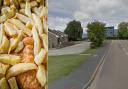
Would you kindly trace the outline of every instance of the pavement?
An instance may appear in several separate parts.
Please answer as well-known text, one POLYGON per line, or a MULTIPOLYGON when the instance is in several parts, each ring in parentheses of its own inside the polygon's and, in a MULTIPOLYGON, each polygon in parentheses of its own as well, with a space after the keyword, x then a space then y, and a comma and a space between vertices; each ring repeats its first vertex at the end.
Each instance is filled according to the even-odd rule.
POLYGON ((71 54, 76 54, 81 53, 86 50, 90 47, 90 42, 85 41, 84 43, 84 41, 80 43, 75 45, 66 47, 59 49, 55 49, 49 50, 49 54, 47 55, 52 56, 62 55, 71 54))
POLYGON ((128 40, 114 40, 111 45, 110 48, 110 50, 108 54, 106 55, 104 63, 99 70, 93 82, 89 88, 87 89, 128 89, 128 40))
POLYGON ((82 89, 85 84, 88 83, 89 80, 94 72, 96 68, 103 56, 105 54, 109 47, 109 43, 105 45, 105 46, 98 49, 97 50, 94 54, 90 55, 90 57, 83 62, 78 68, 67 76, 54 82, 50 84, 49 83, 49 87, 48 85, 49 89, 82 89), (96 55, 98 56, 93 56, 96 55))

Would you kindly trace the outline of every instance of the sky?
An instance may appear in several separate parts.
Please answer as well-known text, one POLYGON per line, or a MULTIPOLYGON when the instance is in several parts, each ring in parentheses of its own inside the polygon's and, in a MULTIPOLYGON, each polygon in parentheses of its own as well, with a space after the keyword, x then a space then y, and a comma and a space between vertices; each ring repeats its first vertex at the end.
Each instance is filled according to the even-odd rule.
POLYGON ((63 31, 66 27, 68 22, 73 20, 77 20, 80 21, 84 30, 85 33, 86 31, 86 27, 87 23, 96 20, 101 21, 107 24, 105 25, 108 26, 115 26, 117 29, 118 24, 123 21, 128 21, 128 0, 48 0, 49 14, 49 28, 58 30, 63 31))

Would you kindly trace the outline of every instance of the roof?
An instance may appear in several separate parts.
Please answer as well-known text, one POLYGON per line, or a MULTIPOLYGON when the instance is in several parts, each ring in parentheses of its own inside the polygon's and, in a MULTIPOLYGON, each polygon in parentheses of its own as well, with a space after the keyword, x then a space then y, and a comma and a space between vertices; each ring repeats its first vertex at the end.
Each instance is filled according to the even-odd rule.
POLYGON ((104 27, 107 29, 114 29, 114 26, 110 26, 108 27, 104 27))
POLYGON ((60 37, 67 37, 67 35, 65 33, 58 30, 50 30, 48 31, 60 37))
POLYGON ((49 31, 48 30, 49 33, 57 37, 59 37, 59 36, 49 31))

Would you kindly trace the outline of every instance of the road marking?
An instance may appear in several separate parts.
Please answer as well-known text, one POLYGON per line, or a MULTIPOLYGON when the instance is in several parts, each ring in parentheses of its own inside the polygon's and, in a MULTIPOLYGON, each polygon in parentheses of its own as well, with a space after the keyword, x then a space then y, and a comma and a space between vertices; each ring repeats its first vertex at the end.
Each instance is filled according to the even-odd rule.
POLYGON ((89 56, 93 54, 78 54, 81 55, 89 55, 89 56))
POLYGON ((99 55, 95 54, 92 56, 96 57, 99 55))
POLYGON ((126 48, 123 47, 122 50, 126 53, 124 54, 128 55, 128 53, 126 49, 126 48))
POLYGON ((123 42, 126 43, 126 41, 125 40, 121 41, 123 40, 119 40, 119 45, 123 52, 128 56, 127 45, 125 43, 124 45, 122 44, 123 42))
POLYGON ((81 55, 86 55, 91 56, 91 55, 95 57, 99 55, 95 54, 78 54, 81 55))
POLYGON ((101 67, 102 63, 103 65, 105 61, 105 59, 110 52, 112 44, 113 44, 113 39, 108 49, 104 54, 99 63, 91 77, 89 81, 84 85, 82 89, 88 89, 94 80, 98 72, 100 67, 101 67))
POLYGON ((93 81, 90 85, 88 89, 95 89, 97 85, 97 81, 99 80, 101 72, 103 69, 103 65, 104 67, 105 59, 99 68, 97 73, 93 81))

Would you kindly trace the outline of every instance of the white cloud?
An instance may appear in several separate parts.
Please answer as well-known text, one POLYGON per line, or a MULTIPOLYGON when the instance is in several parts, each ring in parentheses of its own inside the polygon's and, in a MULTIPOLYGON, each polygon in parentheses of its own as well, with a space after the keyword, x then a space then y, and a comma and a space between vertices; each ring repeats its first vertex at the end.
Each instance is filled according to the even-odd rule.
POLYGON ((67 23, 71 20, 69 18, 65 18, 55 17, 49 17, 49 28, 59 30, 64 31, 64 28, 65 30, 67 23))
POLYGON ((63 30, 68 22, 69 21, 74 19, 79 20, 82 22, 82 26, 85 28, 86 28, 86 24, 91 21, 95 19, 98 20, 102 21, 107 23, 108 26, 113 25, 117 27, 117 24, 121 22, 122 21, 128 21, 128 0, 49 0, 49 13, 50 15, 49 20, 49 24, 51 28, 59 29, 63 30), (56 13, 53 13, 54 12, 56 13))
POLYGON ((84 13, 80 11, 76 11, 73 16, 74 16, 75 19, 78 20, 88 19, 89 17, 89 15, 84 13))

